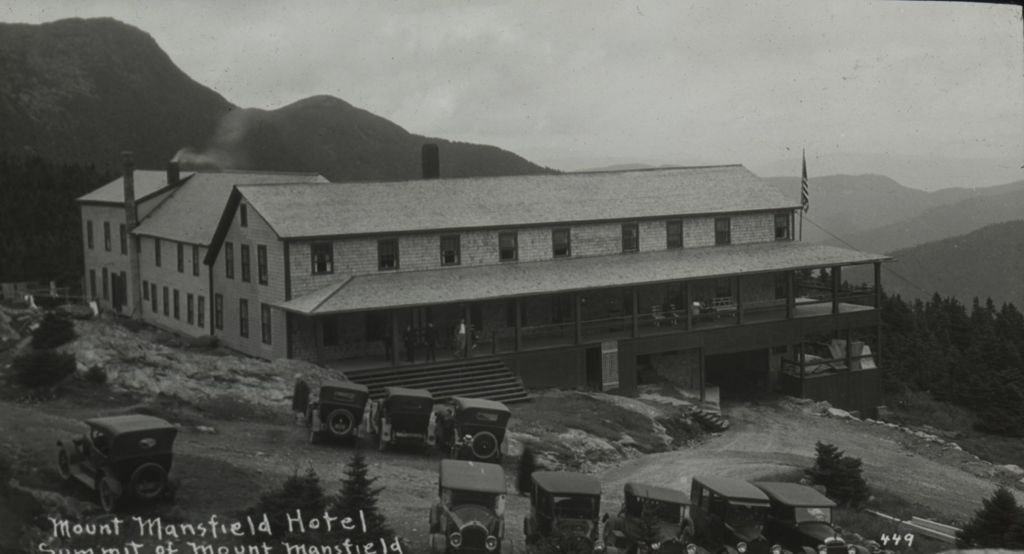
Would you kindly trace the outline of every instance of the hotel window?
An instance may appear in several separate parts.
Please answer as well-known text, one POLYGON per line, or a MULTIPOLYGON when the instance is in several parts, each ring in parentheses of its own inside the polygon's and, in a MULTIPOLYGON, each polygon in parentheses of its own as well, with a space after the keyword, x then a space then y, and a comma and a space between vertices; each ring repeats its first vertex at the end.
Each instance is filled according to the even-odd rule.
POLYGON ((180 295, 178 289, 174 289, 173 294, 173 317, 176 319, 180 319, 180 295))
POLYGON ((157 284, 151 284, 150 298, 151 302, 151 308, 154 313, 158 313, 158 305, 157 284))
POLYGON ((200 268, 199 249, 198 245, 192 245, 191 250, 192 248, 191 256, 192 254, 192 272, 194 276, 198 276, 200 273, 200 268))
POLYGON ((179 242, 177 245, 177 270, 180 274, 184 272, 184 244, 179 242))
POLYGON ((499 232, 499 260, 503 262, 508 261, 514 261, 518 259, 518 253, 517 232, 515 231, 499 232))
POLYGON ((90 219, 86 223, 86 227, 87 245, 89 249, 94 249, 94 242, 93 223, 90 219))
POLYGON ((257 245, 257 255, 258 277, 259 284, 266 285, 268 282, 267 249, 265 245, 257 245))
POLYGON ((106 251, 111 251, 111 231, 109 222, 105 221, 104 224, 104 246, 106 251))
POLYGON ((149 292, 149 286, 148 281, 144 280, 142 285, 143 299, 144 300, 149 300, 150 295, 149 292))
POLYGON ((197 298, 197 324, 200 328, 204 327, 205 323, 205 300, 204 296, 200 295, 197 298))
POLYGON ((378 256, 378 270, 397 270, 399 267, 399 247, 397 239, 382 239, 377 242, 378 256))
POLYGON ((103 299, 108 301, 109 297, 109 274, 107 268, 102 268, 102 291, 103 299))
POLYGON ((322 243, 313 243, 311 246, 311 265, 313 274, 326 274, 333 273, 333 244, 328 242, 322 243))
POLYGON ((460 239, 459 235, 445 235, 440 237, 440 243, 441 265, 445 266, 456 265, 460 265, 460 239))
POLYGON ((154 238, 154 259, 156 267, 161 267, 161 242, 159 238, 154 238))
POLYGON ((265 304, 261 304, 261 332, 262 342, 266 344, 272 344, 271 310, 269 305, 265 304))
POLYGON ((247 299, 239 299, 239 335, 242 337, 249 337, 249 324, 248 303, 247 299))
POLYGON ((170 316, 170 298, 169 289, 166 285, 163 288, 163 312, 164 316, 170 316))
POLYGON ((666 222, 667 247, 668 249, 683 248, 683 224, 682 220, 670 220, 666 222))
POLYGON ((240 227, 247 227, 247 204, 240 204, 240 227))
POLYGON ((622 252, 635 252, 639 250, 639 235, 638 224, 634 223, 622 224, 622 252))
POLYGON ((775 240, 786 240, 790 239, 790 214, 785 213, 774 214, 775 240))
POLYGON ((122 223, 119 227, 120 249, 122 255, 127 255, 128 251, 126 225, 122 223))
POLYGON ((225 242, 225 273, 227 279, 234 279, 234 254, 233 243, 229 242, 225 242))
POLYGON ((732 279, 728 278, 720 278, 715 280, 715 298, 728 298, 732 296, 732 279))
POLYGON ((217 292, 214 297, 214 311, 213 315, 215 328, 219 330, 223 330, 223 296, 217 292))
POLYGON ((243 282, 250 282, 251 278, 250 257, 250 247, 246 244, 240 245, 241 265, 241 278, 243 282))
POLYGON ((97 289, 96 274, 94 269, 89 269, 90 281, 90 295, 93 300, 97 297, 97 289))
POLYGON ((728 217, 719 217, 715 219, 715 245, 727 245, 731 243, 731 219, 728 217))
POLYGON ((190 293, 186 297, 186 319, 188 324, 194 324, 194 295, 190 293))
POLYGON ((553 257, 557 258, 562 257, 571 257, 571 233, 569 228, 558 228, 552 230, 553 257))

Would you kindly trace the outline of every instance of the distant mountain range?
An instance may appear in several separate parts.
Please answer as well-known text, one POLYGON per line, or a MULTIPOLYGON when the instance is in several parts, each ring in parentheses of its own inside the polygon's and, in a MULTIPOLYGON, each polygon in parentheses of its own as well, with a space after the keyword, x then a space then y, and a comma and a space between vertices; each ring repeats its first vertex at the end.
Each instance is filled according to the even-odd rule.
POLYGON ((38 25, 0 23, 0 150, 16 154, 36 154, 50 160, 117 164, 120 150, 134 150, 138 167, 161 168, 178 153, 183 166, 316 171, 333 180, 406 179, 421 177, 420 148, 425 141, 440 144, 442 176, 478 176, 553 172, 497 147, 454 142, 411 134, 389 121, 331 96, 314 96, 276 110, 242 109, 179 70, 148 33, 110 18, 96 19, 69 19, 38 25))

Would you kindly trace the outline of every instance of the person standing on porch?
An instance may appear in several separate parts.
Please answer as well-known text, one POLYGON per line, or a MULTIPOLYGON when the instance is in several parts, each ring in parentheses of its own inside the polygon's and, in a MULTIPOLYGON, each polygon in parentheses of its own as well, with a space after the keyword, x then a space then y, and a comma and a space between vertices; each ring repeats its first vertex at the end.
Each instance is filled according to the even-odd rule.
POLYGON ((454 355, 457 357, 461 357, 465 354, 466 340, 466 328, 465 319, 461 319, 456 329, 455 336, 455 350, 454 355))
POLYGON ((438 339, 437 331, 432 322, 428 322, 425 335, 426 353, 426 361, 436 361, 436 347, 438 339))
POLYGON ((411 363, 415 361, 415 347, 416 337, 411 324, 406 327, 403 335, 403 339, 407 361, 411 363))

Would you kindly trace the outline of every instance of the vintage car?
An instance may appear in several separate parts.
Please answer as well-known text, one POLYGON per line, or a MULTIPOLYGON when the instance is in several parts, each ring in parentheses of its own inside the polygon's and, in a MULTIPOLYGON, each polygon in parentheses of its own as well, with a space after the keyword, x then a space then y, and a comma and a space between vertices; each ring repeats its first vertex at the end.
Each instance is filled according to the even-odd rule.
POLYGON ((528 551, 568 551, 576 553, 604 551, 604 545, 599 536, 599 519, 601 488, 600 482, 593 477, 579 473, 560 471, 537 471, 532 474, 531 506, 530 513, 524 519, 524 534, 528 551), (552 548, 545 548, 545 542, 549 543, 552 548))
POLYGON ((434 406, 433 395, 427 390, 397 387, 386 387, 384 399, 372 403, 369 421, 373 432, 377 435, 379 450, 384 450, 389 446, 402 441, 420 444, 433 445, 435 441, 433 410, 434 406))
POLYGON ((474 398, 454 397, 452 409, 438 413, 435 430, 437 444, 451 457, 457 459, 472 459, 500 463, 502 457, 507 451, 507 445, 505 440, 506 428, 510 415, 509 409, 501 402, 474 398))
POLYGON ((439 482, 439 500, 431 509, 429 523, 431 551, 435 554, 464 552, 471 553, 492 553, 511 552, 511 544, 505 535, 504 517, 506 500, 506 486, 504 470, 500 465, 473 461, 444 459, 440 461, 439 482))
POLYGON ((349 381, 325 382, 318 388, 318 394, 310 400, 306 412, 306 421, 310 428, 310 443, 317 444, 325 433, 329 436, 337 439, 344 438, 358 438, 360 425, 363 420, 369 397, 368 387, 349 381))
POLYGON ((622 552, 629 554, 656 551, 671 553, 695 552, 696 548, 687 546, 693 543, 686 542, 690 500, 684 492, 669 488, 636 483, 627 483, 624 487, 624 500, 619 513, 615 517, 604 516, 605 523, 603 537, 607 551, 611 554, 622 552), (654 537, 645 537, 645 530, 644 512, 646 508, 656 521, 658 537, 655 541, 649 540, 654 537))
POLYGON ((95 490, 102 508, 109 513, 113 512, 125 497, 146 500, 172 497, 177 486, 169 477, 173 456, 172 447, 178 429, 163 419, 145 415, 123 415, 90 419, 85 422, 89 429, 88 433, 75 438, 71 442, 58 441, 57 468, 61 477, 67 481, 76 480, 95 490))
POLYGON ((764 533, 766 537, 795 552, 838 554, 867 554, 870 550, 865 546, 849 544, 840 536, 840 531, 832 525, 832 509, 836 504, 816 489, 796 483, 776 482, 758 482, 753 484, 761 489, 769 498, 770 502, 769 514, 764 533))
POLYGON ((685 540, 694 542, 703 550, 716 553, 782 554, 787 552, 777 543, 770 543, 763 533, 763 528, 768 515, 769 501, 767 495, 758 488, 746 481, 730 478, 706 476, 693 478, 690 493, 691 505, 689 527, 684 531, 685 540))

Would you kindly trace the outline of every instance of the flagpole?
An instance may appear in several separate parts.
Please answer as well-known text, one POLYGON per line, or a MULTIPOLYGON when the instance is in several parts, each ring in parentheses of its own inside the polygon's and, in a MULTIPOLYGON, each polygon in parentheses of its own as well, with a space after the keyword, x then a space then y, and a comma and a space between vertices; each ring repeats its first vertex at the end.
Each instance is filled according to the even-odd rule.
POLYGON ((801 187, 801 203, 800 214, 799 239, 802 243, 802 236, 804 213, 809 209, 809 191, 805 150, 802 150, 802 164, 801 187))

